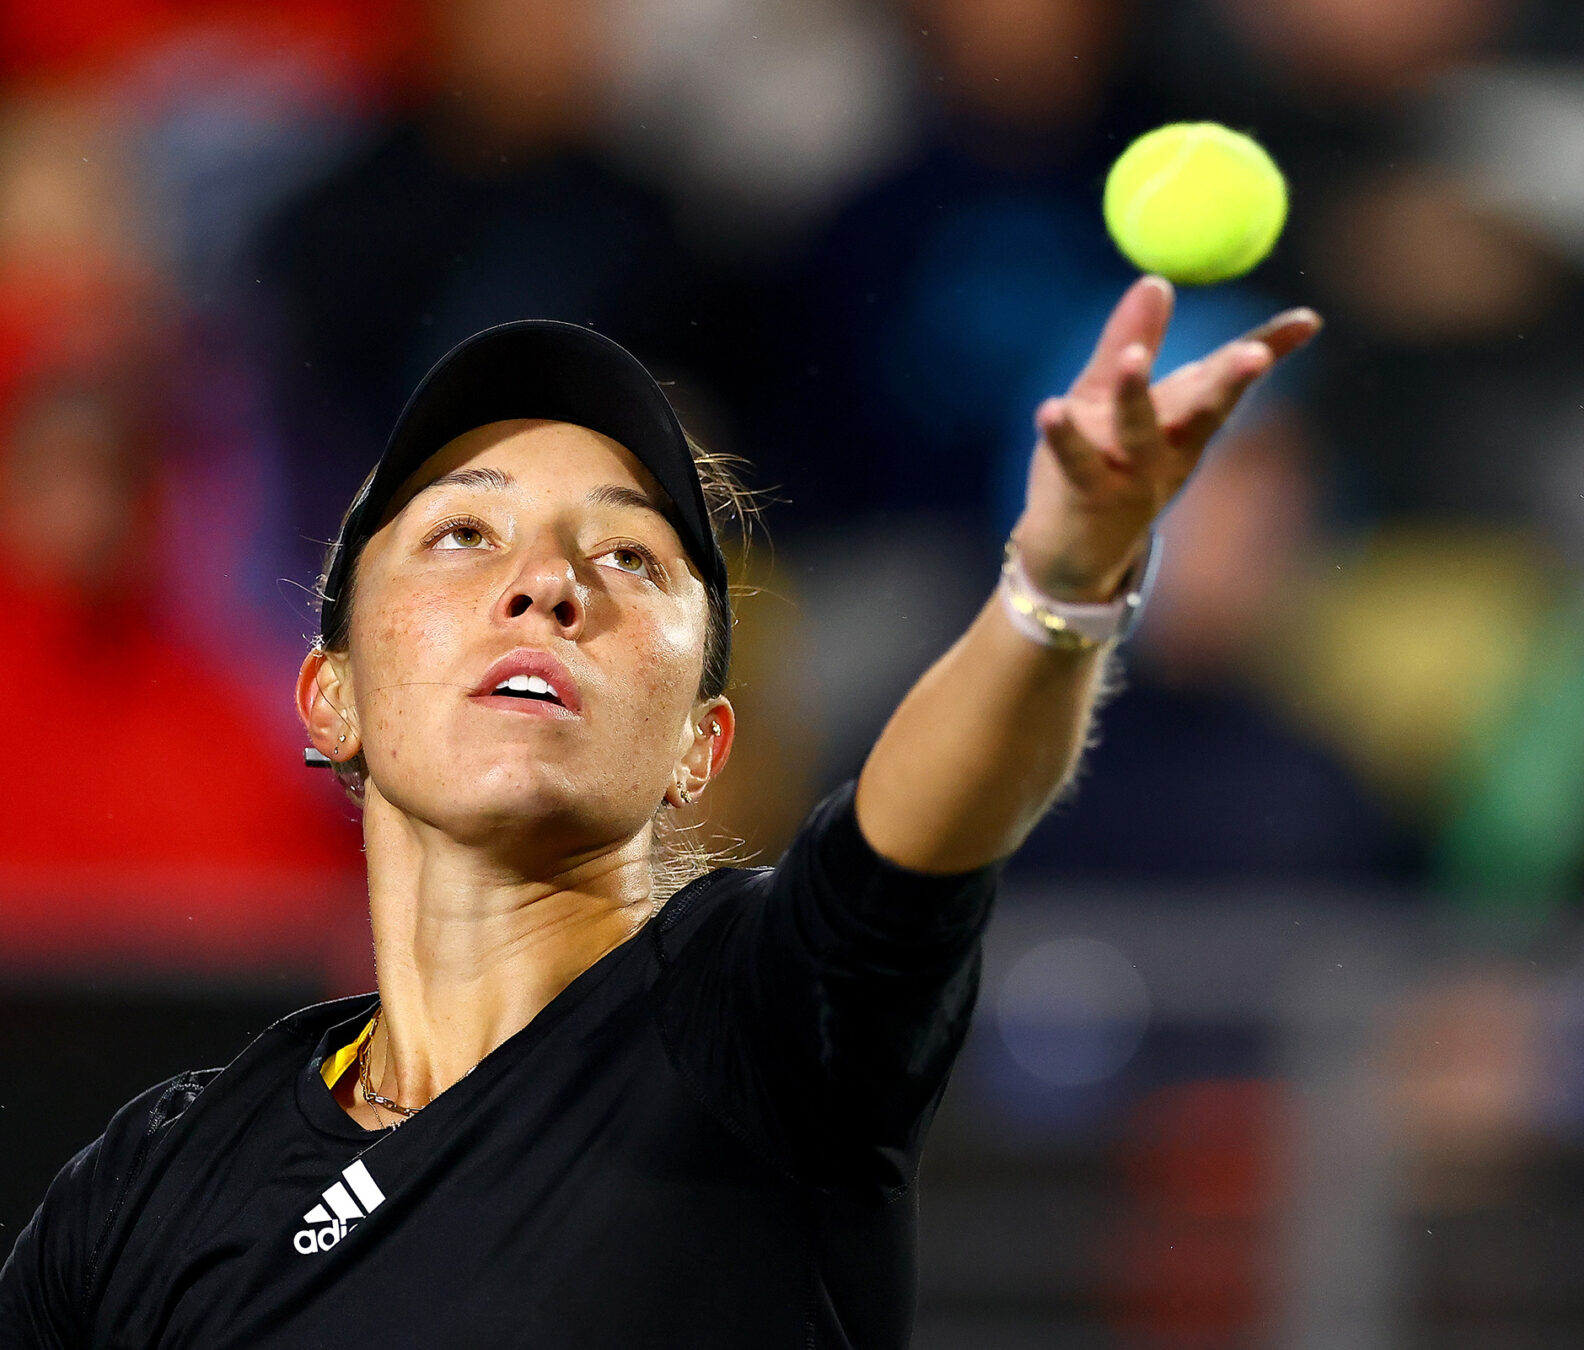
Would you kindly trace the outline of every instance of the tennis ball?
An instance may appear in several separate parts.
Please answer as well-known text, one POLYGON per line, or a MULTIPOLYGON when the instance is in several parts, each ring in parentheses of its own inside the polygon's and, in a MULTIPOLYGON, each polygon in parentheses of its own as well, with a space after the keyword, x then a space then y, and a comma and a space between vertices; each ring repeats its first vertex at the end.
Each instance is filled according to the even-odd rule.
POLYGON ((1187 284, 1208 284, 1241 276, 1263 259, 1273 247, 1286 221, 1287 195, 1284 177, 1266 151, 1249 137, 1215 123, 1178 123, 1157 128, 1136 139, 1114 163, 1106 182, 1102 207, 1107 228, 1121 252, 1139 268, 1187 284))

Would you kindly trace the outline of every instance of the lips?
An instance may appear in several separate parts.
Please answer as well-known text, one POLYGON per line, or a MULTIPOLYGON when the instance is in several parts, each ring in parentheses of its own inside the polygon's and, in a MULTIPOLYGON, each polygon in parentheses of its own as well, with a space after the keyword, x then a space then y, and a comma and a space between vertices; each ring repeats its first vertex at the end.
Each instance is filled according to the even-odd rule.
POLYGON ((490 701, 491 705, 520 707, 524 711, 557 709, 576 715, 582 712, 581 696, 570 673, 561 662, 547 652, 531 649, 519 649, 508 654, 491 666, 472 694, 472 698, 490 701))

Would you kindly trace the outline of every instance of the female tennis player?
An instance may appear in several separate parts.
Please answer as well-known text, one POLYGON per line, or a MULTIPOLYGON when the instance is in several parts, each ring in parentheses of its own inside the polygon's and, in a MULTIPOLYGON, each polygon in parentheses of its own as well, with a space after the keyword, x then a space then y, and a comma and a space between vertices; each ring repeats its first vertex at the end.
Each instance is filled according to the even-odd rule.
POLYGON ((655 381, 615 344, 573 326, 529 321, 487 331, 452 351, 420 385, 344 523, 324 579, 322 638, 303 664, 297 702, 316 752, 362 799, 378 992, 300 1011, 268 1030, 226 1068, 182 1075, 134 1100, 57 1178, 0 1276, 0 1344, 22 1347, 534 1347, 538 1350, 903 1348, 912 1320, 914 1180, 923 1136, 968 1023, 994 877, 1074 770, 1105 656, 1138 612, 1153 523, 1247 385, 1318 329, 1313 313, 1294 310, 1150 387, 1150 367, 1170 316, 1171 288, 1149 277, 1125 293, 1073 390, 1039 408, 1026 500, 996 590, 966 633, 908 693, 852 783, 818 805, 775 868, 710 870, 669 895, 654 866, 656 819, 701 795, 729 757, 735 722, 725 692, 730 633, 726 572, 690 446, 655 381))

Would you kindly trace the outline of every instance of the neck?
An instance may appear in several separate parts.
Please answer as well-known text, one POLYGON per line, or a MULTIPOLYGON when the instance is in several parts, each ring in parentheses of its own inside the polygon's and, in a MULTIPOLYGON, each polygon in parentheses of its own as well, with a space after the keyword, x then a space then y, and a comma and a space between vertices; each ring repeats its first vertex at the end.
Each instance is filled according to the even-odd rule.
POLYGON ((496 1047, 525 1026, 581 973, 637 932, 651 914, 650 828, 604 849, 530 872, 409 818, 371 792, 365 807, 365 838, 376 965, 383 1017, 369 1056, 371 1081, 378 1092, 406 1104, 422 1105, 459 1080, 496 1047))

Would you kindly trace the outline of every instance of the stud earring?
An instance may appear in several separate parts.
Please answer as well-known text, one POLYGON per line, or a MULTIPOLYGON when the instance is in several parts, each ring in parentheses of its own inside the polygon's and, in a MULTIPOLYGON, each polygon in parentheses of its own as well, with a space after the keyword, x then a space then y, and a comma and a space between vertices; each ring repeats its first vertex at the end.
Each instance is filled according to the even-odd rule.
POLYGON ((691 794, 684 784, 680 783, 677 786, 679 799, 684 806, 692 804, 693 798, 691 794))

